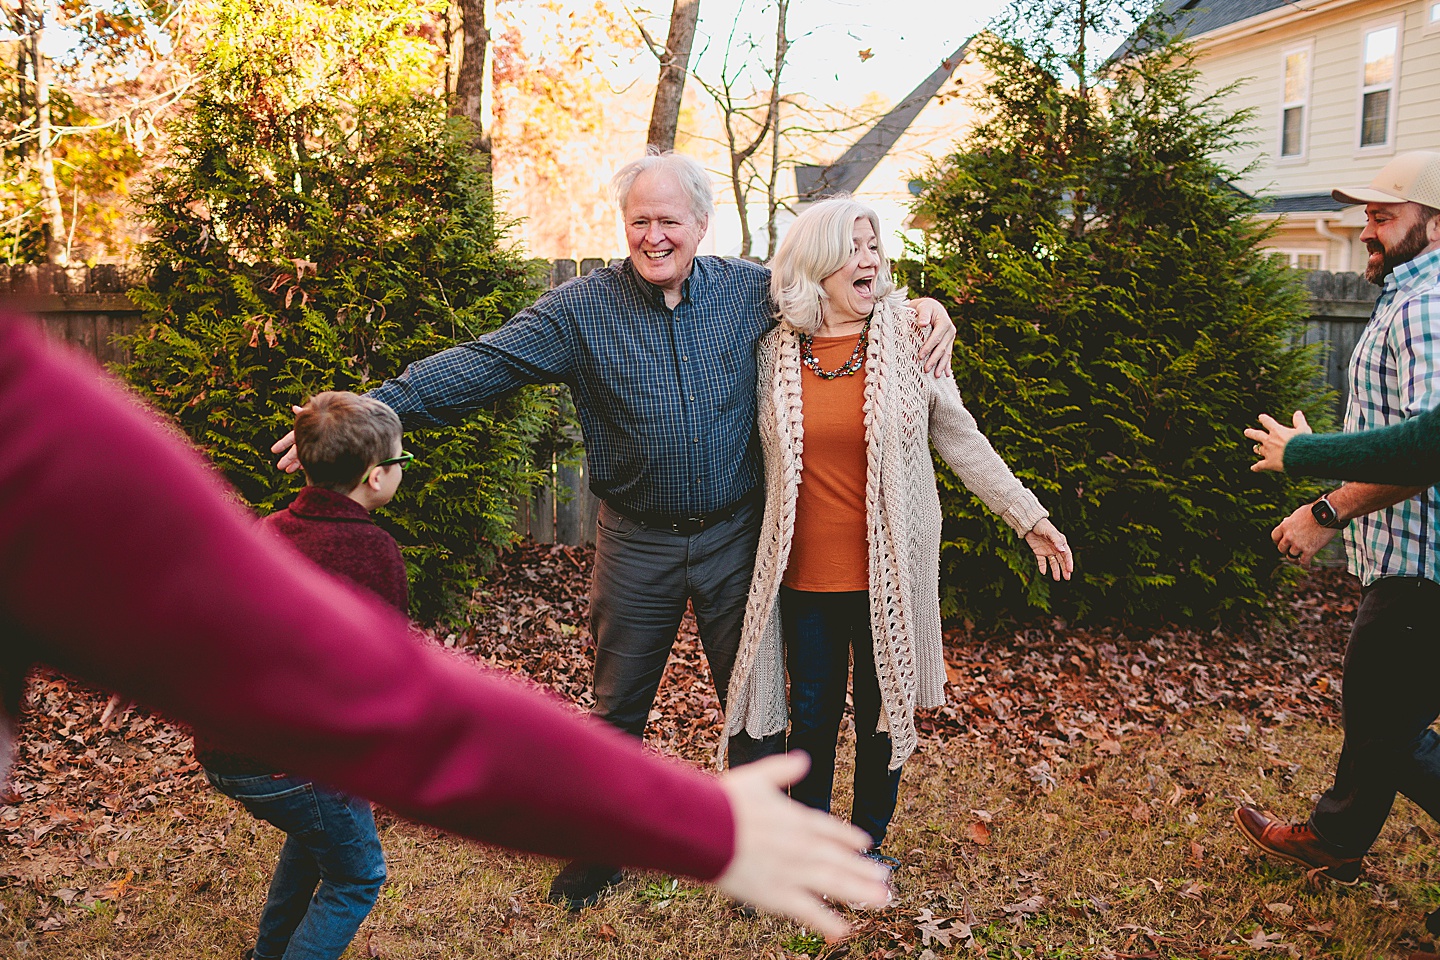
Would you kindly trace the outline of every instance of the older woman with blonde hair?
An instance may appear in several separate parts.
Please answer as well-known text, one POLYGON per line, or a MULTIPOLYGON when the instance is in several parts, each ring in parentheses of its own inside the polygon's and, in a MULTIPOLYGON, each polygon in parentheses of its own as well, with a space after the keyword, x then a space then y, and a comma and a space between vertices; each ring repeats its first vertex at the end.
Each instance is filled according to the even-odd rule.
POLYGON ((963 406, 954 379, 926 377, 916 359, 920 341, 911 312, 892 282, 875 211, 845 196, 813 204, 791 224, 771 264, 771 292, 781 322, 758 345, 758 431, 763 449, 766 502, 739 652, 729 688, 726 735, 771 736, 787 728, 787 670, 789 682, 789 749, 809 752, 812 769, 790 792, 795 799, 822 811, 830 808, 836 745, 854 651, 853 700, 857 741, 851 820, 872 836, 872 856, 893 868, 897 863, 879 852, 896 806, 901 767, 916 747, 915 709, 943 703, 945 679, 938 592, 941 515, 931 444, 970 490, 1030 544, 1042 575, 1070 579, 1072 552, 1034 495, 1016 479, 963 406))

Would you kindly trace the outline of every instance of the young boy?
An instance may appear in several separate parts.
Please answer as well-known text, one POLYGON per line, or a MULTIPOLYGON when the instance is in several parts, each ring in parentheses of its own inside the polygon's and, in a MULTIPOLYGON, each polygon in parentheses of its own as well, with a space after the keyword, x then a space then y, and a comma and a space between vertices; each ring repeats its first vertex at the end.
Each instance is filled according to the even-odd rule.
MULTIPOLYGON (((277 826, 288 834, 272 879, 254 947, 245 954, 255 960, 333 960, 340 957, 375 903, 387 871, 369 803, 197 741, 196 754, 213 786, 242 803, 255 816, 277 826)), ((315 564, 375 594, 405 613, 408 609, 408 591, 404 563, 394 539, 371 521, 369 512, 391 501, 410 456, 401 450, 401 424, 393 410, 377 400, 342 392, 320 393, 296 414, 296 444, 308 484, 288 507, 264 519, 262 525, 284 537, 315 564)))

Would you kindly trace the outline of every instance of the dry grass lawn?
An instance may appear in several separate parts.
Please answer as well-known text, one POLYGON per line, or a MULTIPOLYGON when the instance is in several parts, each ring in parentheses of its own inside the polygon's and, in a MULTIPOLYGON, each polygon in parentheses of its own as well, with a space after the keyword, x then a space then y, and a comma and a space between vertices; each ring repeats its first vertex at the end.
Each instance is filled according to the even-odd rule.
MULTIPOLYGON (((1138 735, 1104 751, 1088 745, 1054 771, 1056 784, 1049 794, 1020 768, 964 742, 929 741, 907 768, 897 822, 887 849, 906 864, 897 878, 898 903, 881 914, 852 914, 858 932, 840 945, 825 945, 788 921, 745 918, 709 891, 662 876, 632 876, 596 908, 572 916, 544 902, 555 864, 469 845, 425 828, 381 818, 391 877, 349 955, 394 958, 530 957, 543 958, 929 957, 1307 957, 1364 958, 1404 956, 1424 942, 1423 913, 1440 903, 1440 881, 1429 819, 1407 803, 1398 804, 1362 884, 1350 889, 1312 885, 1300 871, 1255 857, 1233 832, 1229 817, 1237 800, 1254 800, 1287 815, 1301 815, 1325 783, 1339 731, 1308 721, 1262 729, 1245 717, 1217 712, 1194 715, 1172 736, 1138 735)), ((222 798, 199 788, 88 844, 83 865, 64 877, 0 887, 0 957, 177 960, 194 957, 236 958, 249 941, 281 836, 222 798)))

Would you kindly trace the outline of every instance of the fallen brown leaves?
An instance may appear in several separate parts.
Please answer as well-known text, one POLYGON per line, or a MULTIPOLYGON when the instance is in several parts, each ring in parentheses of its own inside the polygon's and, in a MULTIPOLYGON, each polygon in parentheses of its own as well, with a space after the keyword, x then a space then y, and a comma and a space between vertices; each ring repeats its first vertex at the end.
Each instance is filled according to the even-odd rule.
POLYGON ((1352 580, 1338 571, 1322 570, 1311 573, 1303 589, 1287 600, 1294 621, 1206 631, 1173 626, 1152 630, 1117 625, 1081 629, 1056 621, 996 637, 963 630, 947 631, 948 704, 919 717, 920 732, 945 739, 962 738, 985 744, 1027 766, 1034 780, 1044 789, 1049 768, 1032 764, 1060 759, 1073 745, 1091 741, 1097 754, 1117 757, 1136 734, 1166 731, 1184 715, 1201 707, 1237 710, 1261 723, 1283 723, 1290 715, 1338 721, 1338 691, 1344 642, 1359 596, 1352 580))
MULTIPOLYGON (((919 731, 931 744, 962 744, 1013 769, 1038 796, 1046 797, 1067 782, 1090 788, 1107 779, 1105 768, 1186 727, 1188 715, 1231 711, 1244 719, 1226 729, 1231 743, 1264 751, 1283 778, 1288 767, 1267 744, 1267 732, 1291 718, 1336 722, 1341 654, 1359 591, 1338 571, 1317 571, 1284 603, 1291 622, 1213 631, 1173 627, 1147 631, 1119 625, 1081 629, 1055 620, 999 634, 957 628, 947 632, 949 703, 918 717, 919 731)), ((23 886, 39 895, 42 906, 22 923, 37 934, 62 929, 97 903, 111 904, 121 928, 134 893, 166 880, 167 864, 209 854, 225 841, 189 822, 186 805, 209 795, 180 730, 147 713, 57 676, 43 675, 32 682, 10 796, 0 798, 0 886, 23 886), (117 863, 107 842, 127 834, 138 813, 171 816, 156 867, 117 863)), ((525 544, 504 558, 480 593, 469 620, 437 631, 436 642, 555 691, 584 711, 591 705, 592 644, 588 626, 589 550, 525 544)), ((713 754, 721 713, 691 616, 686 616, 651 715, 648 743, 663 752, 705 765, 713 754)), ((886 945, 875 956, 923 955, 971 944, 978 923, 1016 924, 1059 906, 1024 880, 983 922, 965 905, 932 905, 856 919, 862 936, 886 945)), ((1161 790, 1116 795, 1116 810, 1139 828, 1215 793, 1181 777, 1161 790)), ((992 851, 997 807, 980 799, 953 829, 977 854, 992 851)), ((1144 926, 1122 932, 1123 950, 1162 950, 1164 937, 1144 926)), ((1247 929, 1245 948, 1286 950, 1279 934, 1247 929)), ((1259 908, 1266 926, 1298 923, 1277 900, 1259 908)), ((1062 909, 1103 924, 1108 907, 1089 899, 1062 909)), ((1207 885, 1190 879, 1174 891, 1180 901, 1199 903, 1207 885)), ((1183 849, 1196 868, 1210 863, 1205 846, 1188 838, 1183 849)), ((608 921, 593 934, 603 944, 624 939, 608 921)), ((392 954, 373 937, 365 948, 373 956, 392 954)), ((1062 818, 1047 810, 1040 822, 1053 825, 1062 818)))
MULTIPOLYGON (((510 553, 477 595, 481 605, 465 627, 446 637, 445 642, 470 653, 487 664, 517 674, 549 688, 586 709, 592 706, 593 641, 588 626, 589 575, 593 553, 589 548, 525 544, 510 553)), ((687 611, 649 719, 646 742, 664 753, 705 764, 713 758, 722 714, 699 640, 695 619, 687 611)))

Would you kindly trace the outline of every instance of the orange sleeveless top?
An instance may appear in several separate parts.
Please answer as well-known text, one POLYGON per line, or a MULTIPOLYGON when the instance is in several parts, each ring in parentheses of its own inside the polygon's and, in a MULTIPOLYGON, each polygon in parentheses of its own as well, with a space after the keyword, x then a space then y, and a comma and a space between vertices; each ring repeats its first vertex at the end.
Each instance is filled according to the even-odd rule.
MULTIPOLYGON (((782 584, 792 589, 817 592, 840 592, 869 590, 866 512, 867 447, 863 416, 865 370, 826 381, 802 365, 803 452, 793 542, 782 584)), ((812 352, 823 370, 834 371, 849 360, 860 337, 856 335, 814 338, 812 352)))

